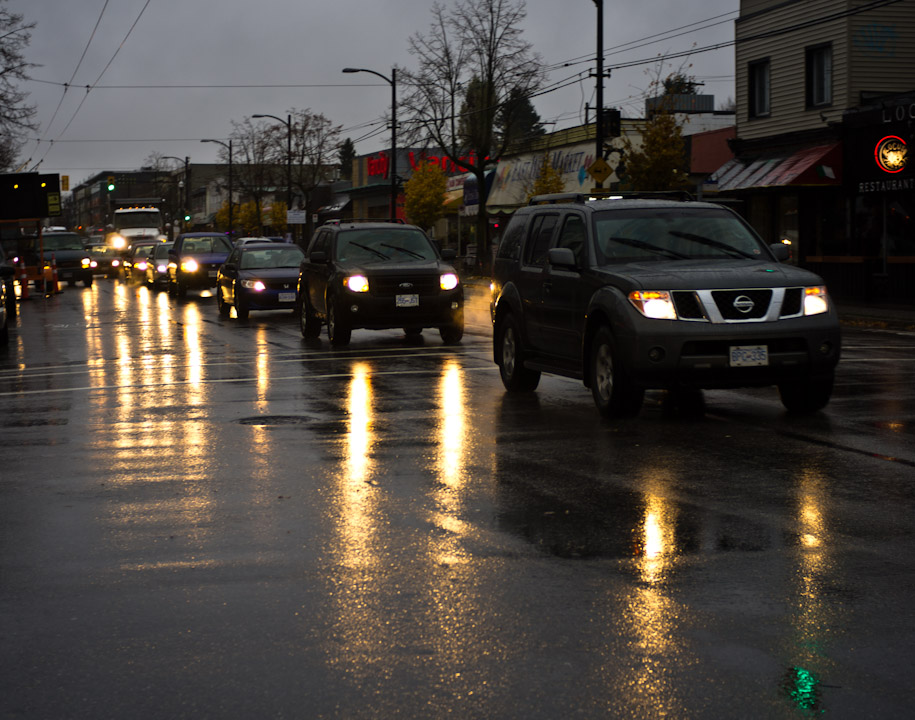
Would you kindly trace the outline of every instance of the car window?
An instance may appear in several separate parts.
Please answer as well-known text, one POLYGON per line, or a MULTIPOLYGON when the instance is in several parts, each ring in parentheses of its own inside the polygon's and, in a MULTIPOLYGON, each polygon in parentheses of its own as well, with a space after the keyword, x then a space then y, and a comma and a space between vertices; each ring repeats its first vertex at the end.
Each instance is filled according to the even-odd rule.
POLYGON ((595 214, 595 226, 599 259, 600 263, 640 260, 766 258, 768 254, 759 238, 733 214, 724 209, 712 208, 661 208, 649 210, 611 210, 595 214))
POLYGON ((265 269, 298 267, 303 256, 301 250, 294 246, 286 248, 263 248, 255 250, 249 250, 241 254, 241 269, 265 269))
POLYGON ((586 227, 583 219, 578 213, 568 215, 564 221, 559 236, 557 240, 556 247, 563 247, 571 249, 575 257, 578 268, 584 267, 587 256, 586 245, 586 227))
POLYGON ((204 237, 188 238, 183 241, 183 252, 190 253, 211 253, 230 252, 232 248, 227 239, 222 236, 213 236, 209 237, 204 237))
POLYGON ((509 225, 499 245, 497 256, 501 258, 505 258, 516 260, 520 258, 520 247, 524 236, 524 232, 526 225, 527 216, 518 216, 518 218, 513 220, 509 225))
POLYGON ((74 233, 47 234, 42 237, 43 246, 45 251, 52 250, 83 250, 84 248, 80 236, 74 233))
POLYGON ((419 262, 437 259, 437 253, 425 234, 416 229, 391 227, 385 228, 359 229, 340 232, 337 238, 337 260, 344 262, 380 262, 392 260, 399 262, 419 262))
POLYGON ((309 249, 309 253, 317 251, 329 253, 329 249, 331 236, 329 232, 325 231, 321 231, 315 237, 309 249))
POLYGON ((558 214, 542 214, 535 217, 531 224, 529 238, 525 250, 525 263, 533 265, 545 265, 552 235, 558 220, 558 214))

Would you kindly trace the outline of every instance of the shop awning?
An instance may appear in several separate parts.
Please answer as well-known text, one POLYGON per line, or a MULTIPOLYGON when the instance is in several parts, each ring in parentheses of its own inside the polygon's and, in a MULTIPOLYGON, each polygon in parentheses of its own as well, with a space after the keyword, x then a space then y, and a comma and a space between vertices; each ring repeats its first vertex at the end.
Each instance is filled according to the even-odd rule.
POLYGON ((459 209, 463 204, 463 199, 464 195, 463 186, 458 189, 447 191, 444 194, 443 206, 445 211, 450 211, 459 209))
POLYGON ((736 158, 727 162, 712 175, 711 180, 717 183, 718 192, 741 190, 756 188, 793 186, 841 186, 841 171, 842 167, 841 142, 804 148, 791 153, 767 155, 751 158, 736 158))

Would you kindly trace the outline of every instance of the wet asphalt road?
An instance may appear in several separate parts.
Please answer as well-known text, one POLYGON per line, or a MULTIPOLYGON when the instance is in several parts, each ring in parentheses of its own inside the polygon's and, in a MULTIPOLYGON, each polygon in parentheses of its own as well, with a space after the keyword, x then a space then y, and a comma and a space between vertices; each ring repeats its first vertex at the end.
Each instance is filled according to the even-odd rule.
POLYGON ((638 419, 602 422, 580 383, 547 376, 531 398, 505 396, 492 358, 484 297, 475 291, 463 344, 445 348, 435 331, 414 343, 398 332, 356 331, 347 350, 303 339, 291 314, 254 312, 248 321, 220 320, 212 297, 179 301, 135 285, 100 279, 92 288, 66 287, 62 295, 25 302, 0 368, 0 718, 909 718, 915 697, 910 665, 915 641, 915 335, 847 329, 835 396, 827 411, 804 420, 785 415, 774 390, 707 392, 704 417, 679 413, 653 392, 638 419))

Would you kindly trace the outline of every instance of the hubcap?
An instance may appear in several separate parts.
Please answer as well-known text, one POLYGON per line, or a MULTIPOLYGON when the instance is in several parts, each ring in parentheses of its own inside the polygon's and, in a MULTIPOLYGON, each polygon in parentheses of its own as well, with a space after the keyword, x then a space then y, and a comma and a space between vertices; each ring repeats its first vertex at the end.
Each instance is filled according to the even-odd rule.
POLYGON ((505 330, 503 338, 502 355, 503 365, 507 374, 509 375, 513 374, 515 363, 515 343, 513 335, 513 329, 510 327, 505 330))
POLYGON ((602 343, 597 351, 595 362, 595 383, 599 393, 605 401, 609 401, 613 387, 613 366, 611 353, 608 345, 602 343))

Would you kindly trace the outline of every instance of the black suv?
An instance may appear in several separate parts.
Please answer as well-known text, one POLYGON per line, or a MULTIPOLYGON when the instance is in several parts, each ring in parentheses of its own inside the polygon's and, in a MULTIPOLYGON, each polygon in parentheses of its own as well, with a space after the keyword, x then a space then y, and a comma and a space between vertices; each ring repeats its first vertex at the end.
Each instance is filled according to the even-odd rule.
POLYGON ((464 331, 463 288, 455 269, 448 263, 456 257, 453 250, 440 251, 420 228, 402 223, 343 221, 324 225, 315 232, 300 268, 296 301, 304 338, 313 338, 319 336, 322 323, 327 323, 331 345, 344 345, 349 342, 352 330, 357 328, 378 329, 403 328, 406 335, 419 335, 423 328, 437 327, 445 344, 460 342, 464 331))
POLYGON ((717 204, 644 199, 587 200, 578 194, 534 197, 530 206, 517 210, 505 231, 495 259, 491 310, 494 327, 494 358, 508 391, 534 391, 543 371, 580 379, 590 388, 598 410, 605 416, 634 415, 640 410, 645 389, 655 388, 690 393, 697 389, 776 385, 788 411, 810 412, 823 408, 830 399, 841 343, 838 319, 821 277, 787 263, 788 249, 782 245, 767 246, 737 214, 717 204))

